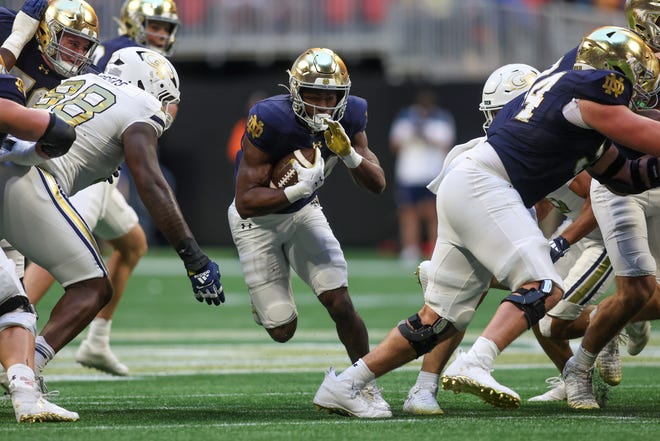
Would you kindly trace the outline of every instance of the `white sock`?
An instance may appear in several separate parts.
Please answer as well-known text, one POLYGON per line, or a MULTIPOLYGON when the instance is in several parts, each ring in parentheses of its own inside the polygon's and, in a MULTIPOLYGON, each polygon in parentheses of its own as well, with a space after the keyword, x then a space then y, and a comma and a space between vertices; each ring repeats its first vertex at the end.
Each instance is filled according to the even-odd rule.
POLYGON ((363 389, 366 384, 370 382, 375 380, 375 376, 373 372, 372 373, 364 362, 361 357, 359 360, 355 362, 352 366, 348 368, 338 376, 339 379, 343 379, 350 378, 358 389, 363 389))
POLYGON ((437 374, 420 370, 415 384, 421 388, 427 390, 434 391, 432 392, 437 392, 438 386, 439 375, 437 374))
POLYGON ((597 354, 593 354, 587 351, 580 345, 575 353, 575 359, 578 365, 586 369, 590 369, 594 365, 597 354))
POLYGON ((489 370, 492 370, 494 365, 494 360, 500 353, 500 351, 496 344, 491 340, 481 336, 479 336, 469 351, 469 354, 473 356, 477 361, 481 363, 483 367, 489 370))
POLYGON ((108 320, 101 318, 95 318, 90 324, 88 335, 86 339, 93 340, 91 339, 98 340, 109 342, 110 332, 111 328, 112 320, 108 320))
POLYGON ((7 369, 7 374, 9 381, 17 381, 25 384, 30 387, 33 387, 35 380, 35 375, 33 370, 27 365, 18 363, 11 366, 7 369))
POLYGON ((53 349, 45 340, 42 336, 37 336, 35 343, 35 375, 39 375, 45 367, 49 361, 53 359, 55 355, 55 351, 53 349))

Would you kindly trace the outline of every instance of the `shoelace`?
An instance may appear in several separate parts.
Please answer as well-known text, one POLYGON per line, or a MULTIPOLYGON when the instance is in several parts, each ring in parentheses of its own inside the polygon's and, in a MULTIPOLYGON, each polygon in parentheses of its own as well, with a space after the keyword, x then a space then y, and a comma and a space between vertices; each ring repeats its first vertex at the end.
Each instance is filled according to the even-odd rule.
POLYGON ((549 389, 553 389, 557 387, 562 385, 564 382, 562 377, 560 376, 556 376, 554 377, 550 377, 545 380, 548 386, 546 387, 549 389))
POLYGON ((49 391, 45 383, 44 377, 42 376, 36 376, 35 378, 38 388, 41 392, 43 397, 52 397, 57 396, 61 393, 57 390, 49 391))

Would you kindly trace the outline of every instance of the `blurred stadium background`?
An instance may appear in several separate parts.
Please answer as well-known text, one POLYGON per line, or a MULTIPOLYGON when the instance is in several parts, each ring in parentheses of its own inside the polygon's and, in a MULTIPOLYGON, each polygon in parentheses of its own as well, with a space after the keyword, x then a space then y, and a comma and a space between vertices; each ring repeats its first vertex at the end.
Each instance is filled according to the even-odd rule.
MULTIPOLYGON (((256 90, 271 94, 287 92, 277 84, 287 83, 286 70, 297 56, 308 47, 321 46, 333 48, 346 61, 353 83, 351 92, 367 99, 370 105, 368 132, 371 147, 378 155, 392 185, 393 159, 387 142, 390 123, 399 109, 411 102, 417 87, 430 87, 436 91, 440 104, 452 112, 457 120, 457 142, 481 135, 482 114, 477 110, 483 82, 490 72, 505 63, 522 62, 543 69, 578 43, 583 35, 595 27, 609 24, 626 25, 621 0, 550 1, 546 0, 177 0, 181 23, 173 59, 181 78, 182 101, 177 121, 163 139, 160 160, 173 174, 181 206, 201 244, 216 246, 232 245, 226 219, 226 208, 233 198, 233 168, 224 151, 232 125, 243 115, 248 97, 256 90)), ((378 246, 390 250, 397 241, 397 227, 391 184, 384 195, 372 196, 356 189, 343 170, 337 170, 321 192, 322 203, 337 235, 345 246, 378 246)), ((100 16, 102 40, 117 35, 116 17, 124 0, 88 0, 100 16)), ((23 0, 0 0, 0 4, 16 9, 22 5, 23 0)))

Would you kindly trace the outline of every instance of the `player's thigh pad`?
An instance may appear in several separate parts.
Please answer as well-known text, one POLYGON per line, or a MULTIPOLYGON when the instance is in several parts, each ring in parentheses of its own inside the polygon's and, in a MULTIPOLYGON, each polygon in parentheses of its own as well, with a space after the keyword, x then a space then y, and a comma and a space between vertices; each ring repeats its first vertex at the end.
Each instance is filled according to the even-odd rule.
POLYGON ((604 186, 593 179, 591 186, 591 194, 592 208, 602 233, 609 258, 617 276, 630 277, 642 276, 655 274, 657 266, 654 255, 657 251, 652 252, 649 243, 658 239, 658 217, 660 213, 660 189, 654 189, 637 195, 619 196, 612 193, 604 186))
POLYGON ((297 314, 290 283, 289 263, 283 251, 283 246, 290 236, 293 229, 290 214, 284 215, 268 215, 245 219, 241 219, 236 210, 233 203, 228 210, 228 219, 233 240, 237 249, 241 266, 250 297, 253 315, 256 322, 266 328, 270 329, 290 322, 296 318, 297 314))
POLYGON ((295 227, 295 234, 284 245, 284 251, 293 269, 300 278, 311 287, 316 295, 342 287, 348 286, 348 279, 347 264, 339 243, 334 235, 319 203, 310 203, 297 212, 292 214, 295 227))
POLYGON ((3 215, 0 236, 4 236, 18 251, 50 272, 63 287, 84 280, 107 276, 107 272, 91 232, 82 218, 59 187, 53 176, 37 167, 24 168, 11 165, 0 165, 0 185, 4 185, 4 190, 1 194, 3 215))

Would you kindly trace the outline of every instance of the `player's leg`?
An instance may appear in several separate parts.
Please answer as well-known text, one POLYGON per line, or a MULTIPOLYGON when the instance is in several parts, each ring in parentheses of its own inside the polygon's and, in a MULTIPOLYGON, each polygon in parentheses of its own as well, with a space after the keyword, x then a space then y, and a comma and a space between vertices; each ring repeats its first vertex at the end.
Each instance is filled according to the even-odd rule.
POLYGON ((10 395, 17 422, 55 421, 74 421, 78 419, 78 413, 70 412, 45 400, 36 385, 36 380, 34 370, 34 359, 36 324, 36 315, 23 290, 15 270, 14 263, 7 258, 4 253, 0 252, 0 363, 5 370, 2 374, 7 376, 5 387, 10 395))
POLYGON ((94 232, 112 245, 113 251, 107 263, 109 278, 113 288, 113 296, 90 324, 87 336, 81 344, 76 354, 76 360, 83 365, 115 375, 129 375, 129 368, 118 360, 110 346, 110 336, 113 317, 125 290, 128 281, 135 267, 148 249, 146 236, 138 220, 137 215, 114 185, 104 182, 85 189, 90 191, 76 193, 75 205, 90 225, 95 225, 94 232), (93 208, 100 204, 99 209, 93 208))
POLYGON ((54 354, 79 334, 109 299, 112 292, 103 261, 98 252, 93 236, 82 219, 60 189, 54 178, 45 171, 35 167, 26 170, 17 168, 4 167, 2 179, 5 183, 2 204, 5 213, 12 213, 3 219, 2 228, 4 237, 29 259, 47 269, 65 289, 64 294, 54 308, 37 341, 35 359, 35 368, 37 375, 54 354))
POLYGON ((253 317, 256 323, 264 328, 273 340, 282 343, 288 341, 295 333, 297 325, 297 312, 290 281, 289 263, 281 248, 289 240, 293 230, 291 216, 283 215, 267 215, 254 218, 242 219, 232 203, 228 209, 228 220, 233 240, 237 250, 245 282, 249 293, 253 317))

